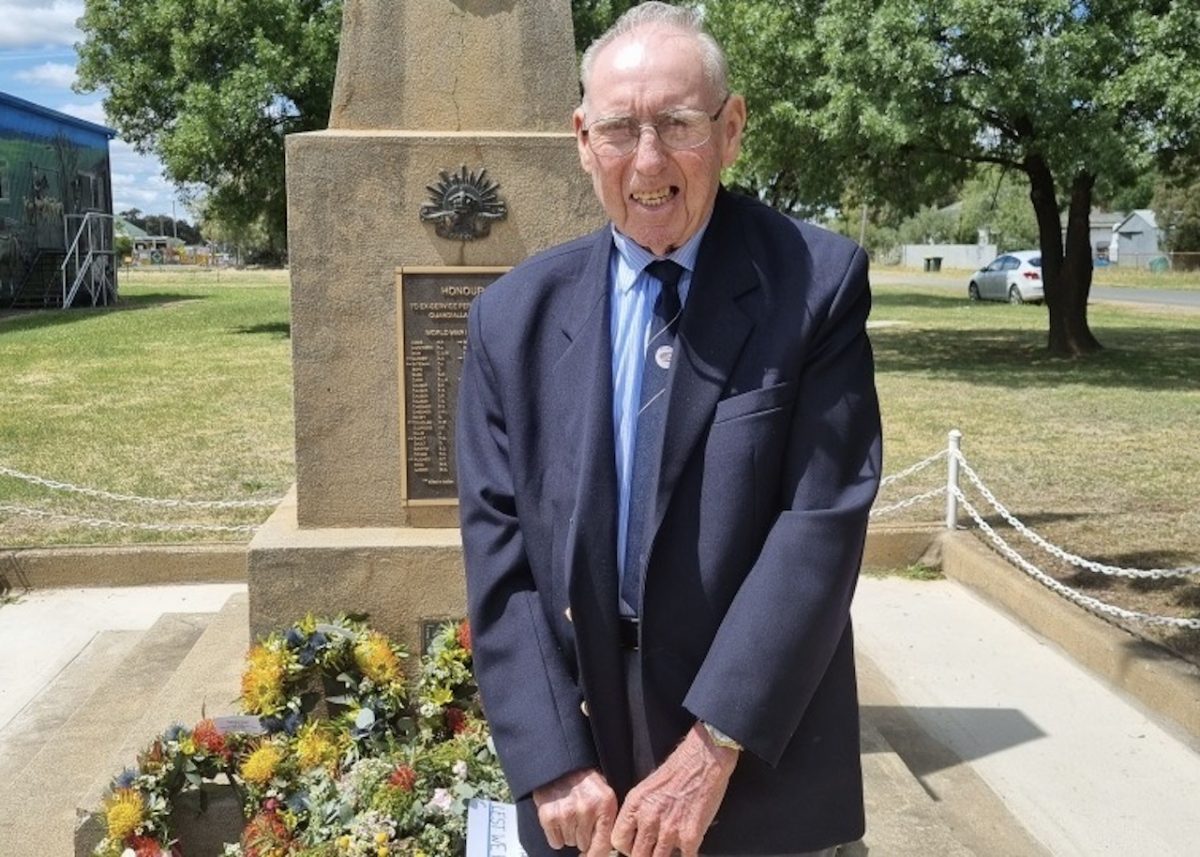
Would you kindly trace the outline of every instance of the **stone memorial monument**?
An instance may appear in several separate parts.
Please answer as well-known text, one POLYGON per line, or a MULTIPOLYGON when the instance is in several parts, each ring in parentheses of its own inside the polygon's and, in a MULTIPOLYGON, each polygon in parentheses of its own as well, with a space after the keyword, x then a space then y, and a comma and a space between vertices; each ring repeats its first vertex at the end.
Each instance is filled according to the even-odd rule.
POLYGON ((569 0, 346 0, 329 130, 290 136, 287 151, 297 485, 251 542, 248 563, 251 633, 257 636, 308 613, 362 612, 417 652, 423 622, 464 615, 465 601, 454 482, 453 419, 469 301, 499 274, 528 255, 600 225, 604 218, 579 162, 569 122, 578 91, 569 0))

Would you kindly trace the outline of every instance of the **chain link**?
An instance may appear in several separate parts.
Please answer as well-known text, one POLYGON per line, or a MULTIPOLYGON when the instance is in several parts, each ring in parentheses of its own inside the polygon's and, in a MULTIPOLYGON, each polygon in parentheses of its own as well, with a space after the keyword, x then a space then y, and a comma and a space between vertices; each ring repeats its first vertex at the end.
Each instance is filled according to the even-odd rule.
POLYGON ((25 473, 0 465, 0 475, 10 477, 53 490, 60 490, 96 498, 119 502, 129 502, 151 507, 221 510, 271 507, 277 505, 281 498, 221 501, 174 499, 161 499, 122 494, 86 487, 78 486, 25 473))
POLYGON ((880 489, 899 481, 922 470, 946 457, 948 452, 945 448, 937 453, 917 463, 912 465, 897 473, 882 479, 879 486, 880 489))
POLYGON ((1159 579, 1184 577, 1200 574, 1200 565, 1170 569, 1141 569, 1113 566, 1091 561, 1066 551, 1050 543, 1014 516, 999 502, 968 463, 960 452, 957 457, 963 473, 999 515, 1021 535, 1054 557, 1075 567, 1100 574, 1142 579, 1159 579))
POLYGON ((61 521, 96 528, 128 528, 159 532, 190 532, 194 531, 240 533, 253 533, 259 525, 238 525, 234 526, 201 524, 155 524, 135 523, 49 512, 15 505, 0 504, 0 513, 7 513, 43 519, 61 521))
POLYGON ((874 518, 918 504, 946 494, 946 486, 939 487, 901 501, 882 507, 872 508, 869 514, 869 518, 874 518))
POLYGON ((959 488, 954 491, 958 501, 979 528, 995 545, 1000 552, 1034 579, 1076 604, 1101 614, 1128 621, 1200 631, 1200 620, 1161 616, 1128 610, 1103 602, 1069 587, 1047 574, 1024 558, 1001 537, 981 516, 959 488))

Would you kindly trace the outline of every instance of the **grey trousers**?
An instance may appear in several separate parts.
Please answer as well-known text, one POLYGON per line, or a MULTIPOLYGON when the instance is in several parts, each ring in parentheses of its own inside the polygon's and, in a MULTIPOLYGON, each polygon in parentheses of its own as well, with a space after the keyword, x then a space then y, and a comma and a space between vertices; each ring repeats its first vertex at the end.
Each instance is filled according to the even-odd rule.
MULTIPOLYGON (((624 658, 628 711, 632 733, 635 774, 639 780, 645 777, 654 769, 655 765, 649 739, 649 732, 644 715, 645 709, 642 686, 640 679, 640 659, 637 651, 627 651, 624 658)), ((818 851, 771 855, 755 855, 755 857, 835 857, 839 845, 818 851)), ((702 852, 700 857, 742 857, 739 855, 719 855, 702 852)))

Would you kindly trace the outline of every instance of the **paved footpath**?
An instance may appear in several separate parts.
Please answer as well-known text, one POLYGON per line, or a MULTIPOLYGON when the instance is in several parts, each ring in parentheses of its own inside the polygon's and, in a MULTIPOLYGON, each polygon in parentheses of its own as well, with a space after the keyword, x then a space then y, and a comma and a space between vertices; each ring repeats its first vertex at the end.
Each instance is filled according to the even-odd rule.
POLYGON ((233 593, 245 591, 245 584, 197 584, 171 586, 38 590, 18 596, 15 603, 0 605, 0 731, 37 695, 46 688, 97 634, 104 631, 146 630, 165 612, 216 612, 233 593))
MULTIPOLYGON (((984 782, 1047 853, 1060 857, 1189 857, 1200 852, 1200 747, 1160 726, 1057 649, 953 581, 915 582, 901 579, 863 577, 854 606, 856 638, 866 669, 877 670, 902 708, 878 705, 866 713, 875 721, 897 727, 887 738, 931 796, 974 807, 963 765, 984 782), (905 723, 915 723, 920 735, 904 733, 905 723)), ((66 665, 92 636, 103 630, 147 628, 164 611, 215 611, 242 585, 200 585, 33 592, 0 609, 0 729, 66 665)), ((1028 850, 996 842, 973 850, 979 854, 1028 857, 1028 850)), ((965 819, 986 840, 989 815, 968 813, 965 819)))
MULTIPOLYGON (((995 791, 1017 819, 1056 857, 1151 857, 1183 857, 1200 853, 1200 751, 1195 742, 1161 727, 1137 706, 1088 673, 1057 648, 956 583, 864 577, 853 606, 857 646, 878 666, 901 703, 927 734, 965 762, 995 791)), ((929 791, 936 792, 937 771, 916 771, 929 791)))

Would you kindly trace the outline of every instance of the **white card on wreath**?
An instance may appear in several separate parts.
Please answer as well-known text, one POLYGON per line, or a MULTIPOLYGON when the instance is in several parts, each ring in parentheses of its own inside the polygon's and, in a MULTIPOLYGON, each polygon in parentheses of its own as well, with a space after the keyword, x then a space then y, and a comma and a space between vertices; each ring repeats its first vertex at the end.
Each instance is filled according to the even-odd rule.
POLYGON ((516 809, 515 805, 483 799, 471 799, 468 806, 466 857, 527 857, 520 844, 518 838, 516 809))

